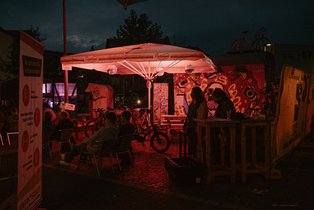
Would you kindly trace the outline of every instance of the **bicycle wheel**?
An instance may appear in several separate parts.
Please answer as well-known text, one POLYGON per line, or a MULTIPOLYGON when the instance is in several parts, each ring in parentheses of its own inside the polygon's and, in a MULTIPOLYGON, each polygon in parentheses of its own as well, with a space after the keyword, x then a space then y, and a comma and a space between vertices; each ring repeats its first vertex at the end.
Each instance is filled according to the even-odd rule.
POLYGON ((158 131, 152 135, 150 139, 150 144, 153 149, 157 152, 159 153, 163 153, 167 151, 170 145, 170 141, 168 135, 160 131, 158 131))

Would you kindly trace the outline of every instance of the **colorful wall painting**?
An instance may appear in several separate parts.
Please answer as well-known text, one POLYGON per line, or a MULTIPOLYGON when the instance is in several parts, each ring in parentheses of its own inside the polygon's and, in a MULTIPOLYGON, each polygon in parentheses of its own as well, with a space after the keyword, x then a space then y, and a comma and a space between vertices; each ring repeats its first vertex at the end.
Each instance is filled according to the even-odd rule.
POLYGON ((211 94, 215 88, 222 88, 230 97, 235 106, 237 112, 244 112, 248 109, 250 109, 251 114, 262 112, 263 110, 266 99, 265 76, 265 69, 263 64, 248 64, 244 65, 221 66, 221 72, 214 74, 175 74, 174 77, 174 97, 175 95, 174 104, 175 115, 185 115, 187 112, 188 105, 191 101, 191 97, 190 94, 193 87, 198 86, 204 91, 205 97, 208 102, 209 112, 209 116, 214 115, 215 110, 217 105, 211 100, 211 94), (184 102, 181 102, 183 95, 184 97, 184 102))

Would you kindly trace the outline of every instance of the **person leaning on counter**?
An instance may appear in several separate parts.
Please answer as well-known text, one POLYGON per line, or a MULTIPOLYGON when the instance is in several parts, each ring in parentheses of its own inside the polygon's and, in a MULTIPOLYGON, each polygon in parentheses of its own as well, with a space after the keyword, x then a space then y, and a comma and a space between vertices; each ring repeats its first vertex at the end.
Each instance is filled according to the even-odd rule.
POLYGON ((235 109, 233 102, 229 99, 228 95, 221 89, 216 87, 212 95, 212 99, 218 104, 218 106, 215 113, 215 117, 218 118, 230 119, 235 113, 236 112, 235 109))

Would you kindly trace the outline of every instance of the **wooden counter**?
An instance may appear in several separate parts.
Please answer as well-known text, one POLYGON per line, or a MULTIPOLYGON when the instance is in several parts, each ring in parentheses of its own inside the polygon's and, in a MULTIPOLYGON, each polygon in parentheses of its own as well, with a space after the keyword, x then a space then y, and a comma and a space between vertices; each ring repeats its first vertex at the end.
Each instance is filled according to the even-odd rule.
POLYGON ((246 183, 248 174, 254 174, 258 173, 263 174, 266 178, 270 178, 270 159, 271 155, 270 146, 271 142, 270 131, 270 121, 266 120, 257 120, 251 119, 253 120, 245 120, 240 122, 241 130, 241 137, 240 141, 241 153, 241 164, 240 168, 241 176, 241 181, 246 183), (259 155, 257 154, 258 149, 263 154, 259 155), (250 154, 250 159, 248 156, 248 151, 250 154), (260 132, 257 132, 259 128, 260 132), (252 147, 248 147, 248 143, 250 146, 252 147), (249 130, 251 132, 246 132, 249 130))
POLYGON ((206 183, 211 183, 215 177, 224 176, 230 177, 230 182, 235 182, 237 168, 240 172, 242 182, 246 182, 248 174, 254 174, 258 173, 263 174, 267 179, 270 175, 270 144, 271 140, 270 135, 270 121, 262 119, 252 119, 240 121, 221 119, 208 119, 204 120, 195 120, 197 123, 197 135, 198 133, 196 160, 200 163, 205 165, 207 169, 206 176, 206 183), (238 160, 238 167, 236 167, 236 160, 238 160), (218 158, 214 153, 219 153, 218 158))
POLYGON ((235 182, 236 171, 235 162, 235 136, 237 121, 235 121, 224 119, 208 119, 204 120, 196 120, 197 124, 198 141, 197 144, 197 161, 205 165, 207 169, 206 178, 206 183, 211 183, 214 177, 223 176, 229 176, 231 182, 235 182), (218 163, 213 163, 213 149, 218 149, 218 148, 212 148, 213 141, 219 141, 220 159, 219 157, 218 163), (221 134, 220 135, 219 139, 213 137, 212 132, 214 132, 217 131, 221 134), (227 154, 225 150, 226 146, 229 148, 227 154), (225 163, 229 160, 228 164, 225 163))

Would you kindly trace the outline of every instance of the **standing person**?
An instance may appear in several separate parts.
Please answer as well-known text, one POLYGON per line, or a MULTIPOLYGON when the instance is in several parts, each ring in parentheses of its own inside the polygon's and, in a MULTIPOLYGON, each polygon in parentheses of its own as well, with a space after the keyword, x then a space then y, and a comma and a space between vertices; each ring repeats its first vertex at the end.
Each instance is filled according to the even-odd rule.
MULTIPOLYGON (((230 119, 234 116, 235 112, 235 108, 233 103, 229 98, 227 94, 221 89, 216 87, 212 95, 212 99, 218 104, 218 106, 215 113, 215 117, 217 118, 230 119)), ((229 160, 229 148, 226 143, 226 139, 230 139, 230 134, 229 130, 225 131, 222 128, 218 129, 219 128, 215 129, 213 135, 217 137, 212 141, 212 145, 213 151, 212 150, 213 159, 212 161, 216 164, 223 160, 221 160, 221 156, 224 152, 221 151, 227 151, 225 156, 225 160, 229 160)))
POLYGON ((228 96, 223 90, 219 88, 215 88, 215 89, 212 95, 212 99, 218 104, 218 106, 215 113, 215 117, 218 118, 230 119, 235 113, 235 108, 233 102, 230 100, 228 96))
POLYGON ((83 140, 82 144, 74 146, 70 152, 68 152, 61 156, 61 161, 60 159, 59 164, 64 165, 68 165, 72 161, 74 157, 84 151, 88 151, 90 153, 95 153, 93 154, 100 152, 103 147, 103 143, 104 144, 108 145, 108 151, 112 150, 115 145, 117 141, 118 133, 118 129, 116 125, 116 116, 114 112, 108 112, 104 117, 104 127, 103 127, 97 131, 94 135, 83 140))
POLYGON ((206 119, 208 116, 208 109, 206 101, 202 90, 198 87, 193 87, 192 90, 191 95, 192 101, 189 106, 187 117, 184 124, 184 131, 188 138, 188 144, 189 154, 193 156, 197 155, 196 154, 197 136, 196 126, 196 122, 194 122, 194 119, 206 119))

